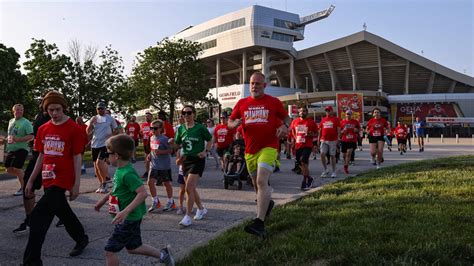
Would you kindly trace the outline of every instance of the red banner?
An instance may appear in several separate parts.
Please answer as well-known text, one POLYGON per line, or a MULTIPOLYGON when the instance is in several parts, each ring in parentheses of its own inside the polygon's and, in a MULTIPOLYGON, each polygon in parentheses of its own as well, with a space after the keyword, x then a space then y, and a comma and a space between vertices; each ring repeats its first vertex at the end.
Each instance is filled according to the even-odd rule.
POLYGON ((421 120, 425 120, 428 117, 458 117, 456 112, 452 103, 418 103, 414 104, 397 104, 397 120, 411 125, 412 119, 412 113, 413 115, 413 119, 419 116, 421 120))
POLYGON ((344 119, 346 116, 345 112, 348 110, 352 110, 352 118, 358 120, 361 124, 364 122, 363 109, 363 93, 336 93, 337 105, 337 114, 340 119, 344 119))

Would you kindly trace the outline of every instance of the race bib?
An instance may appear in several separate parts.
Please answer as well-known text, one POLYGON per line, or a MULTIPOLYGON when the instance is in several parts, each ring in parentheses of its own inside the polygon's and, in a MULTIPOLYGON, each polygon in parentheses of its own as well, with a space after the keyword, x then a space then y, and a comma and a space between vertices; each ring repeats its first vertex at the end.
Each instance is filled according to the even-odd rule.
POLYGON ((225 136, 218 136, 218 142, 221 143, 225 142, 225 136))
POLYGON ((115 196, 111 195, 109 195, 109 214, 115 215, 120 211, 119 206, 118 200, 115 196))
POLYGON ((153 142, 155 143, 150 143, 150 148, 153 150, 158 150, 160 145, 159 143, 153 142))
POLYGON ((346 137, 346 139, 352 139, 355 137, 351 134, 347 134, 346 137))
POLYGON ((305 141, 306 141, 304 136, 297 136, 296 139, 296 143, 305 143, 305 141))
POLYGON ((42 173, 42 179, 55 179, 56 177, 55 172, 54 174, 55 164, 43 164, 42 173))

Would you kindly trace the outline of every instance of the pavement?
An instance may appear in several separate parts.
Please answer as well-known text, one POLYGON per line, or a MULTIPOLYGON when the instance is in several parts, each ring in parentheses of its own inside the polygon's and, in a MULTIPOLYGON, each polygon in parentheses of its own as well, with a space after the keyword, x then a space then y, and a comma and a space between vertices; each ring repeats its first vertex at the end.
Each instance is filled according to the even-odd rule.
MULTIPOLYGON (((240 192, 235 186, 227 190, 223 189, 223 173, 216 169, 213 157, 207 159, 205 172, 198 185, 198 190, 208 213, 202 221, 194 221, 190 227, 182 228, 178 224, 182 217, 174 212, 166 212, 160 211, 146 215, 141 226, 143 243, 160 248, 170 243, 174 256, 178 259, 183 258, 195 248, 204 245, 209 241, 230 228, 234 227, 255 216, 256 203, 253 188, 245 184, 240 192)), ((55 228, 56 218, 49 230, 42 251, 44 265, 105 265, 105 259, 103 249, 113 230, 106 206, 99 212, 94 211, 93 206, 103 195, 95 193, 99 183, 92 173, 92 168, 87 168, 87 174, 81 177, 80 196, 70 204, 85 228, 85 232, 89 235, 90 243, 82 255, 72 258, 68 254, 75 244, 63 227, 55 228)), ((294 167, 294 160, 281 159, 281 172, 271 175, 271 184, 274 191, 272 196, 278 206, 295 200, 319 189, 324 189, 325 184, 332 183, 374 168, 370 163, 368 144, 364 142, 363 151, 357 151, 355 165, 350 167, 350 175, 342 174, 342 163, 337 164, 338 178, 318 178, 322 171, 320 159, 310 161, 310 173, 316 180, 318 187, 306 192, 300 191, 301 178, 289 170, 294 167)), ((12 195, 20 186, 16 179, 2 179, 0 183, 0 212, 4 226, 0 228, 0 265, 18 265, 22 263, 22 258, 29 234, 17 236, 11 232, 24 220, 24 211, 22 205, 22 197, 12 195)), ((402 156, 396 150, 389 152, 385 149, 383 167, 408 162, 434 158, 466 154, 474 155, 474 143, 472 139, 460 139, 460 143, 456 143, 454 139, 445 139, 443 143, 438 139, 430 139, 423 153, 418 152, 417 145, 413 145, 413 149, 402 156)), ((141 256, 129 255, 125 250, 119 253, 120 262, 127 265, 145 265, 157 263, 156 259, 141 256)), ((175 202, 178 190, 176 181, 177 169, 173 167, 173 180, 175 202)), ((162 203, 166 203, 164 187, 158 187, 158 194, 162 203)), ((133 164, 139 173, 144 173, 143 161, 133 164)), ((147 197, 147 205, 151 205, 151 198, 147 197)), ((43 194, 39 190, 37 199, 43 194)), ((109 170, 113 174, 114 168, 109 170)))

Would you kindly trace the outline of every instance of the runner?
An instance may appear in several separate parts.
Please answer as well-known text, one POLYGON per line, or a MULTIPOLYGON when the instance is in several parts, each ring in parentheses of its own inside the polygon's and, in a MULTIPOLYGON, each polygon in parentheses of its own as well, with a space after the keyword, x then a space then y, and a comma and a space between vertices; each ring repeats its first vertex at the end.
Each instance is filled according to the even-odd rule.
POLYGON ((226 162, 226 157, 225 155, 232 143, 234 139, 235 129, 229 129, 227 124, 228 122, 228 116, 227 112, 223 111, 220 116, 221 124, 216 125, 214 132, 214 140, 216 147, 217 153, 220 158, 221 170, 224 171, 224 167, 226 162))
POLYGON ((296 153, 296 160, 299 164, 303 178, 301 186, 301 190, 307 190, 311 188, 315 179, 309 175, 309 158, 311 154, 313 146, 313 137, 317 135, 318 127, 316 123, 311 119, 307 117, 308 113, 308 108, 305 106, 299 108, 298 113, 298 118, 294 119, 291 124, 289 129, 294 137, 296 153))
MULTIPOLYGON (((219 162, 218 155, 216 151, 216 146, 213 142, 211 145, 210 154, 214 159, 216 164, 215 163, 215 168, 218 169, 219 167, 219 162)), ((215 127, 214 125, 214 121, 211 119, 207 119, 206 124, 206 126, 211 136, 214 136, 215 127)))
MULTIPOLYGON (((5 164, 6 172, 9 174, 17 177, 20 184, 20 189, 13 194, 15 196, 23 196, 24 176, 23 166, 29 152, 28 142, 34 139, 32 123, 23 117, 24 112, 24 108, 22 104, 15 104, 12 108, 12 110, 14 117, 9 121, 7 142, 6 149, 7 154, 5 164)), ((3 146, 5 139, 1 137, 0 142, 3 146)))
POLYGON ((332 106, 325 107, 326 116, 321 121, 319 127, 319 138, 321 158, 321 162, 324 170, 321 175, 322 179, 328 176, 329 172, 327 169, 327 166, 330 162, 332 170, 331 178, 337 178, 336 167, 336 154, 338 149, 339 143, 338 139, 340 135, 341 129, 339 120, 334 114, 332 106), (326 156, 329 155, 330 159, 327 162, 326 156))
POLYGON ((115 225, 114 230, 104 249, 107 265, 119 265, 117 253, 125 247, 130 254, 138 254, 158 258, 160 262, 169 265, 174 265, 174 260, 168 247, 159 250, 149 245, 142 244, 140 228, 143 217, 146 212, 146 208, 145 201, 147 194, 142 181, 130 161, 135 146, 134 141, 130 136, 120 134, 107 140, 106 144, 108 161, 117 168, 114 178, 112 192, 108 194, 101 200, 97 202, 94 208, 97 212, 109 200, 109 211, 114 217, 111 223, 115 225))
POLYGON ((131 161, 133 163, 137 162, 136 161, 136 151, 138 147, 139 143, 140 133, 140 126, 136 121, 136 116, 132 115, 125 128, 125 134, 129 135, 134 141, 135 145, 135 150, 134 148, 133 155, 131 161))
POLYGON ((266 233, 264 223, 265 219, 270 213, 274 203, 271 199, 271 191, 268 184, 269 178, 273 171, 277 157, 277 150, 279 138, 287 134, 290 119, 280 100, 272 96, 265 94, 264 90, 266 86, 265 77, 262 73, 256 72, 250 78, 250 96, 239 100, 234 108, 228 124, 230 128, 235 128, 242 124, 243 128, 245 144, 245 158, 248 170, 257 193, 257 209, 256 218, 249 224, 245 226, 245 232, 265 237, 266 233))
POLYGON ((397 126, 394 131, 397 139, 398 147, 399 152, 400 150, 400 155, 402 155, 407 152, 406 151, 407 136, 408 136, 407 128, 399 121, 397 122, 397 126))
POLYGON ((175 132, 172 125, 169 122, 167 117, 167 113, 165 111, 161 110, 158 114, 158 119, 164 122, 164 131, 161 133, 163 134, 169 138, 171 140, 173 140, 175 135, 175 132))
POLYGON ((182 164, 187 196, 186 202, 187 206, 185 215, 179 224, 186 227, 191 225, 192 221, 191 217, 194 203, 199 207, 193 220, 201 220, 207 214, 207 210, 202 204, 197 188, 198 181, 204 172, 206 156, 210 149, 212 144, 212 136, 206 128, 202 124, 195 122, 196 109, 191 105, 185 105, 182 110, 182 114, 185 119, 185 124, 180 126, 176 135, 175 136, 175 144, 183 147, 183 156, 177 161, 178 165, 182 164), (204 144, 205 140, 207 142, 206 147, 204 144))
POLYGON ((164 128, 164 122, 161 120, 156 120, 151 123, 152 126, 150 127, 152 134, 150 138, 150 145, 151 151, 149 157, 147 158, 150 162, 148 181, 149 190, 153 200, 151 206, 148 210, 149 213, 160 208, 161 204, 158 198, 155 185, 163 184, 165 188, 168 198, 167 204, 163 209, 163 211, 169 211, 177 209, 173 199, 173 194, 170 159, 170 155, 173 150, 168 142, 169 142, 169 138, 163 134, 164 128))
POLYGON ((373 118, 370 119, 367 124, 367 132, 369 140, 371 155, 371 163, 376 166, 378 170, 381 166, 382 161, 383 163, 383 150, 385 141, 384 140, 384 135, 387 133, 385 132, 390 130, 390 125, 385 119, 381 117, 381 110, 377 106, 373 110, 373 118))
POLYGON ((35 148, 39 153, 38 159, 25 190, 26 197, 34 197, 33 187, 40 170, 42 175, 42 182, 45 192, 32 211, 31 215, 29 239, 24 253, 23 260, 23 265, 42 265, 41 250, 46 235, 54 216, 58 216, 65 226, 68 233, 76 243, 69 256, 79 256, 88 244, 88 238, 81 223, 71 208, 66 198, 65 192, 69 191, 69 201, 75 200, 79 196, 81 159, 85 143, 83 138, 78 138, 76 133, 81 130, 77 124, 63 112, 67 109, 67 104, 62 94, 56 91, 51 91, 43 98, 43 109, 47 111, 52 119, 40 127, 37 133, 35 144, 35 148))
POLYGON ((423 121, 421 121, 420 117, 416 117, 416 121, 414 124, 414 131, 416 135, 419 148, 419 152, 424 152, 424 146, 425 128, 425 122, 423 121))
POLYGON ((96 107, 97 109, 97 115, 91 118, 91 120, 87 130, 88 135, 92 135, 91 145, 92 151, 92 158, 94 165, 94 170, 99 182, 99 187, 96 191, 96 193, 108 193, 107 184, 106 184, 110 179, 108 175, 108 166, 105 161, 106 159, 105 155, 106 151, 105 142, 110 136, 117 134, 117 125, 115 120, 111 116, 106 114, 106 104, 103 102, 99 102, 96 107))
POLYGON ((352 118, 352 111, 347 109, 345 119, 341 121, 341 150, 343 155, 344 161, 344 173, 349 174, 349 165, 353 153, 357 147, 357 141, 361 128, 358 120, 352 118))
MULTIPOLYGON (((81 129, 82 134, 83 132, 85 142, 86 144, 82 153, 82 158, 83 158, 85 150, 86 149, 90 146, 90 139, 88 134, 87 133, 87 125, 84 123, 83 118, 82 116, 78 116, 77 118, 76 116, 76 122, 79 126, 81 129)), ((86 174, 86 170, 85 165, 83 160, 81 167, 81 175, 86 174)))
POLYGON ((145 112, 145 117, 146 121, 140 124, 141 129, 140 134, 142 138, 142 142, 144 147, 144 153, 145 158, 144 162, 145 166, 145 172, 142 176, 142 179, 147 179, 148 177, 149 161, 145 159, 149 157, 150 151, 150 129, 151 123, 153 119, 153 115, 149 112, 145 112))

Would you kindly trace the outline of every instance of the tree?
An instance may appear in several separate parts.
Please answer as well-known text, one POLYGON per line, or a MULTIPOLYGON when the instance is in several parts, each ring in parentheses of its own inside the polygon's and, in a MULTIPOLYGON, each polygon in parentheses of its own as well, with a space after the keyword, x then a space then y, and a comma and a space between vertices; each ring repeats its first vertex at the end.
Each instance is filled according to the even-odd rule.
POLYGON ((169 110, 171 114, 169 119, 173 120, 175 106, 178 99, 182 103, 200 104, 212 101, 207 97, 209 89, 205 85, 205 71, 204 66, 198 57, 202 51, 202 46, 198 43, 181 39, 173 41, 165 38, 155 46, 150 47, 138 54, 136 64, 132 71, 130 79, 131 90, 136 92, 136 100, 134 104, 141 108, 147 108, 151 106, 161 110, 169 110))
POLYGON ((11 111, 12 106, 17 103, 21 103, 28 107, 29 104, 29 99, 27 99, 27 81, 26 76, 21 73, 20 70, 19 60, 20 56, 13 47, 6 47, 4 44, 0 43, 0 107, 1 112, 0 115, 0 129, 6 129, 9 120, 12 116, 11 111))

